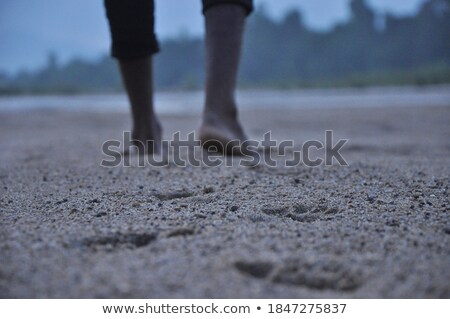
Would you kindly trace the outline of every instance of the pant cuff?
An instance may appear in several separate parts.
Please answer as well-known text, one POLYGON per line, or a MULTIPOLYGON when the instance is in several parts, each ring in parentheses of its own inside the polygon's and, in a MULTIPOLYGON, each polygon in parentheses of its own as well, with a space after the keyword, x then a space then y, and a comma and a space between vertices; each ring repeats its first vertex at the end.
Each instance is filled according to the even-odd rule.
POLYGON ((233 4, 242 6, 245 10, 247 16, 250 15, 254 8, 252 0, 204 0, 202 1, 203 5, 203 9, 202 11, 204 15, 207 10, 217 5, 226 4, 233 4))

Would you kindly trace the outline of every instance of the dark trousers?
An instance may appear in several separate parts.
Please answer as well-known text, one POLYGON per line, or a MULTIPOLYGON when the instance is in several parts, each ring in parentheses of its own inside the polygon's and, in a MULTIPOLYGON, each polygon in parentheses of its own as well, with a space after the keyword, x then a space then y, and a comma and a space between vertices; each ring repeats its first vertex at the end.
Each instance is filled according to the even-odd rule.
MULTIPOLYGON (((153 54, 159 51, 158 41, 154 31, 154 0, 104 0, 107 16, 109 23, 112 42, 111 49, 112 56, 122 60, 129 60, 143 58, 153 54)), ((253 0, 202 0, 203 12, 204 13, 213 6, 223 4, 234 4, 243 6, 248 15, 253 11, 253 0)))

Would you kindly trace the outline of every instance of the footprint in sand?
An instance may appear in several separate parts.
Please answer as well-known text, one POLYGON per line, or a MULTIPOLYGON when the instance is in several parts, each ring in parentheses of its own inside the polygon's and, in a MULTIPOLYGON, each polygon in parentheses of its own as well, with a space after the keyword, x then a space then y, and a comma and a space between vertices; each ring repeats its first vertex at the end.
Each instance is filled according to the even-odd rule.
POLYGON ((193 196, 193 193, 190 192, 185 190, 178 190, 174 191, 164 192, 159 193, 155 193, 154 196, 158 198, 159 200, 164 201, 182 198, 185 198, 193 196))
POLYGON ((316 208, 311 208, 305 205, 301 204, 297 204, 290 208, 282 206, 283 207, 266 207, 261 210, 263 214, 277 217, 282 218, 288 218, 298 222, 307 222, 305 223, 313 222, 317 220, 329 220, 333 219, 333 216, 341 211, 335 207, 320 206, 316 208))
POLYGON ((313 261, 297 260, 286 261, 279 265, 274 265, 273 263, 261 261, 250 262, 246 261, 238 261, 234 263, 234 267, 243 275, 259 279, 268 280, 274 283, 306 287, 311 289, 322 290, 353 291, 360 287, 363 282, 363 277, 362 273, 359 269, 345 263, 332 259, 318 259, 313 261))
POLYGON ((157 238, 156 234, 138 233, 114 233, 114 234, 103 236, 98 236, 83 239, 78 245, 79 246, 86 247, 93 250, 101 250, 112 251, 124 248, 133 249, 143 247, 148 245, 157 238))

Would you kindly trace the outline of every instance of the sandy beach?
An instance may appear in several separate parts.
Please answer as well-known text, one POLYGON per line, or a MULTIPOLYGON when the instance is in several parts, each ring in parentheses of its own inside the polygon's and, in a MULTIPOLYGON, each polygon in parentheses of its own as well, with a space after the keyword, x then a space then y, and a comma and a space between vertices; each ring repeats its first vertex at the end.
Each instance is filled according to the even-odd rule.
MULTIPOLYGON (((108 139, 117 138, 131 125, 126 113, 49 110, 0 111, 0 297, 5 298, 450 298, 450 205, 449 200, 450 100, 448 106, 401 107, 305 109, 243 111, 241 117, 249 136, 259 140, 268 129, 276 139, 293 139, 297 148, 310 139, 324 140, 324 130, 333 130, 336 137, 350 139, 342 152, 350 166, 291 167, 242 167, 176 167, 101 167, 101 144, 108 139)), ((161 118, 166 139, 180 129, 183 135, 198 127, 199 116, 193 115, 166 115, 161 118)))

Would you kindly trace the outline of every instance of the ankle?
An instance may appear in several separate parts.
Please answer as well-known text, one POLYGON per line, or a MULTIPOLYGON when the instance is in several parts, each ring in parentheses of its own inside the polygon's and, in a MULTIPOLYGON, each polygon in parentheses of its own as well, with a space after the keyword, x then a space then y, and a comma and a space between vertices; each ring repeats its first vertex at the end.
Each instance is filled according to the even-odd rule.
POLYGON ((151 119, 143 121, 142 119, 134 121, 133 124, 133 131, 132 131, 134 138, 141 139, 153 138, 156 133, 161 130, 159 122, 155 117, 152 117, 151 119))
POLYGON ((205 110, 202 117, 203 123, 205 123, 213 125, 219 125, 228 122, 233 122, 237 121, 237 112, 219 111, 215 110, 209 111, 205 110))
POLYGON ((222 103, 216 103, 214 104, 210 103, 205 106, 203 113, 203 120, 206 122, 220 122, 224 120, 228 120, 235 121, 238 117, 238 113, 237 108, 234 102, 225 103, 221 102, 222 103))

